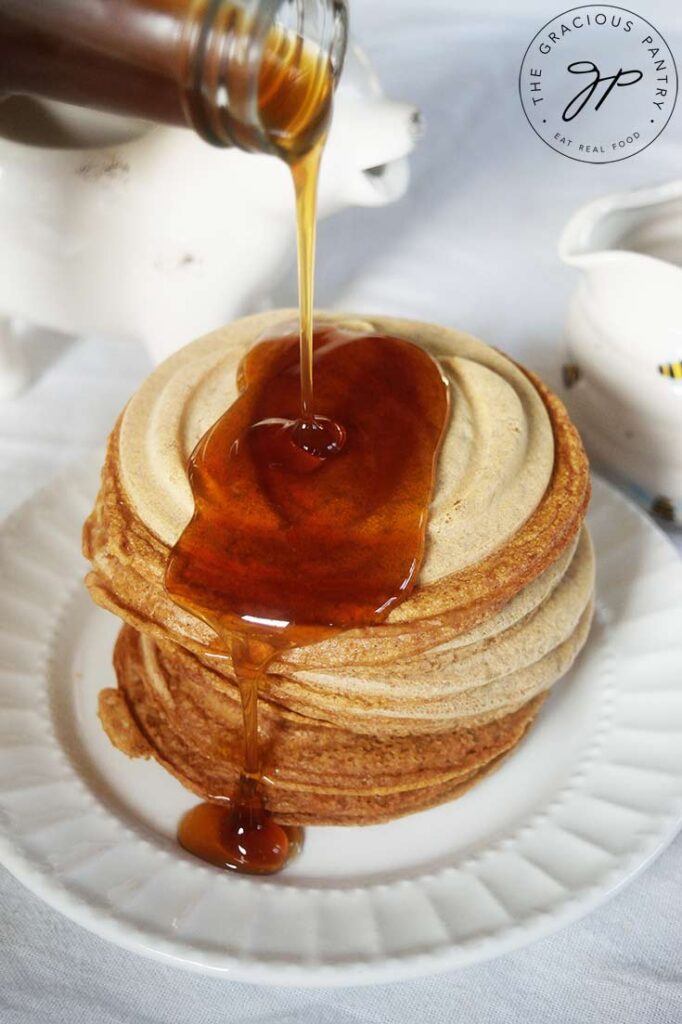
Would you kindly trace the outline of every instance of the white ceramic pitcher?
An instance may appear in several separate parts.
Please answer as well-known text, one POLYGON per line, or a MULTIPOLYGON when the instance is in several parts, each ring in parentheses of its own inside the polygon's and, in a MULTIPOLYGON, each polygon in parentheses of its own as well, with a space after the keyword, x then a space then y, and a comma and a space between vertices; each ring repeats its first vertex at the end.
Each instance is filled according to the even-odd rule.
POLYGON ((638 497, 653 511, 666 520, 682 523, 682 181, 603 198, 584 206, 571 219, 560 238, 560 258, 584 272, 570 306, 566 330, 568 354, 563 379, 568 389, 566 398, 592 456, 619 478, 632 483, 638 497))
MULTIPOLYGON (((11 330, 15 318, 71 335, 90 335, 139 338, 158 361, 189 340, 251 309, 266 308, 281 265, 294 257, 293 191, 287 168, 275 158, 210 147, 189 130, 155 126, 57 104, 14 98, 0 104, 0 395, 19 391, 25 376, 20 345, 11 330)), ((387 100, 362 51, 350 46, 336 99, 334 121, 321 171, 319 209, 321 217, 348 205, 381 205, 400 198, 408 183, 407 157, 418 134, 418 113, 412 105, 387 100)))

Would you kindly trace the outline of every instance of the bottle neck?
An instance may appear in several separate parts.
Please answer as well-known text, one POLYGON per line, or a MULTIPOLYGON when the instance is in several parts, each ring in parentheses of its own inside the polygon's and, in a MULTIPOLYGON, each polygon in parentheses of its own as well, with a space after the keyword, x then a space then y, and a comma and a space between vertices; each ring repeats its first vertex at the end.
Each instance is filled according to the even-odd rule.
POLYGON ((185 120, 207 141, 218 146, 237 146, 246 150, 276 154, 289 159, 310 148, 327 127, 333 90, 342 67, 347 39, 347 0, 193 0, 187 13, 180 42, 178 83, 185 120))

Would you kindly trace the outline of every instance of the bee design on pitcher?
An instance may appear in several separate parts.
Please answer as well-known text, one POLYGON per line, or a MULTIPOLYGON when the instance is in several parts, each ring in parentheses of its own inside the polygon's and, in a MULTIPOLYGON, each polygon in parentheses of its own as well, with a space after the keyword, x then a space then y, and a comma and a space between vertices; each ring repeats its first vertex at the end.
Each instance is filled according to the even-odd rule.
POLYGON ((658 366, 658 371, 661 375, 678 380, 682 380, 682 360, 678 360, 674 362, 662 364, 658 366))

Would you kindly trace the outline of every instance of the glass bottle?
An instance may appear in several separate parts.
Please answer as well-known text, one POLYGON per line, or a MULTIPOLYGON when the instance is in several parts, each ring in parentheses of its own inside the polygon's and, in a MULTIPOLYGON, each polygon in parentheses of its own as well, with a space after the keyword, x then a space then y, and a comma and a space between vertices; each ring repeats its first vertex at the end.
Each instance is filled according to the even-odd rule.
POLYGON ((330 111, 331 93, 342 66, 347 37, 347 0, 0 0, 0 97, 19 94, 41 97, 152 121, 192 127, 209 143, 260 152, 274 152, 290 161, 308 149, 324 130, 330 111))

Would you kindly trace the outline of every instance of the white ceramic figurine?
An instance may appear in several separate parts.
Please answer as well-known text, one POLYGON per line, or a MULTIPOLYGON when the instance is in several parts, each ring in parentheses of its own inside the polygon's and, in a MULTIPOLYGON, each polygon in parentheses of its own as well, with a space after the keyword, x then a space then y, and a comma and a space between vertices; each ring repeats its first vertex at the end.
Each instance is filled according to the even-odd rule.
MULTIPOLYGON (((16 393, 25 380, 21 349, 11 330, 15 318, 71 335, 96 334, 140 339, 158 361, 186 342, 249 309, 264 307, 280 267, 294 256, 293 188, 286 168, 277 159, 210 147, 191 131, 151 125, 55 104, 13 97, 0 105, 0 394, 16 393)), ((387 100, 363 53, 351 46, 336 99, 334 120, 321 173, 319 207, 321 217, 349 205, 382 205, 402 196, 409 180, 406 157, 418 136, 419 116, 412 105, 387 100)))

